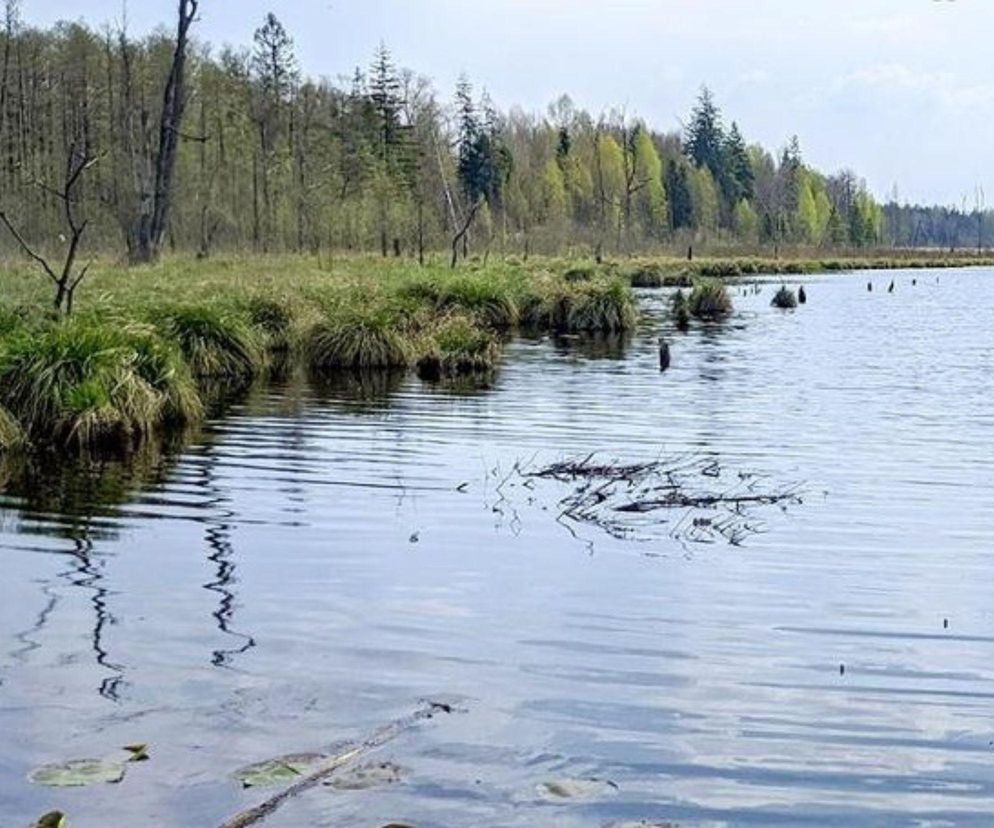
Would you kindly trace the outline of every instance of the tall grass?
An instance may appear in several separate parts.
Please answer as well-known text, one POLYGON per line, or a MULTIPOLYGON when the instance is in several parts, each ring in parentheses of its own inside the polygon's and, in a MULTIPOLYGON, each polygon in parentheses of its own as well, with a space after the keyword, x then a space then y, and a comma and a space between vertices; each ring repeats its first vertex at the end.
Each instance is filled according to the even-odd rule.
POLYGON ((401 289, 402 295, 428 303, 437 313, 446 313, 456 310, 468 311, 478 318, 482 324, 495 330, 507 330, 517 325, 519 320, 519 309, 516 297, 520 286, 510 283, 504 273, 502 278, 494 278, 494 274, 471 273, 439 278, 423 278, 412 281, 401 289))
POLYGON ((329 318, 315 325, 308 334, 305 346, 309 368, 317 374, 346 369, 373 369, 406 368, 413 362, 414 348, 410 338, 399 325, 396 313, 387 311, 371 312, 357 309, 349 314, 336 318, 329 318))
POLYGON ((723 318, 730 314, 733 309, 732 301, 725 286, 718 280, 705 280, 697 283, 691 292, 688 302, 688 309, 693 316, 706 321, 715 321, 723 318))
POLYGON ((594 332, 617 333, 629 330, 635 327, 638 317, 635 300, 629 287, 617 279, 601 280, 592 282, 570 284, 563 281, 556 281, 544 284, 526 296, 522 306, 521 322, 523 326, 531 330, 564 333, 594 332))
POLYGON ((265 366, 265 355, 260 335, 242 318, 226 308, 215 308, 202 305, 187 305, 154 310, 152 317, 162 336, 166 339, 177 344, 194 376, 203 379, 224 379, 246 381, 257 375, 265 366))
POLYGON ((22 335, 7 342, 0 359, 0 402, 31 440, 54 442, 86 447, 112 441, 120 443, 144 437, 165 423, 197 420, 202 414, 201 402, 188 369, 176 349, 145 330, 134 330, 88 321, 63 323, 35 336, 22 335))
POLYGON ((0 450, 6 451, 23 446, 26 441, 26 436, 20 424, 12 414, 4 408, 0 407, 0 450))
POLYGON ((493 332, 479 326, 473 318, 462 315, 454 315, 442 321, 429 338, 427 345, 417 362, 418 374, 424 379, 433 380, 491 371, 495 369, 500 356, 500 342, 493 332))

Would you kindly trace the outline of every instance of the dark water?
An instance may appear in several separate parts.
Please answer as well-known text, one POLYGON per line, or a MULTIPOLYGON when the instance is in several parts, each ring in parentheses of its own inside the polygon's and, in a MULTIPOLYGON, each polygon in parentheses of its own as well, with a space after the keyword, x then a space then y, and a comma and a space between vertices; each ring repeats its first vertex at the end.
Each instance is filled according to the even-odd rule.
POLYGON ((120 826, 213 826, 264 795, 240 790, 229 776, 240 765, 288 752, 325 749, 411 711, 422 697, 456 699, 465 710, 405 733, 375 755, 401 766, 400 782, 365 791, 313 790, 265 823, 274 826, 591 826, 673 822, 683 825, 991 825, 994 806, 994 274, 976 272, 896 273, 897 291, 866 290, 867 275, 812 280, 809 305, 789 315, 768 308, 772 290, 742 298, 730 323, 674 338, 674 369, 658 374, 654 344, 660 296, 648 294, 649 324, 626 346, 515 342, 490 390, 431 390, 413 378, 384 379, 318 391, 294 384, 255 395, 178 455, 144 454, 128 467, 11 470, 0 516, 0 826, 21 826, 54 806, 69 812, 73 828, 120 826), (662 531, 647 540, 617 540, 582 526, 576 538, 554 518, 559 486, 497 488, 518 461, 593 452, 630 459, 700 451, 729 468, 767 472, 770 483, 805 482, 804 505, 762 514, 766 531, 741 546, 682 544, 662 531), (62 791, 35 787, 25 776, 46 761, 106 755, 134 741, 151 743, 152 761, 133 766, 122 785, 62 791), (591 779, 568 797, 550 797, 542 782, 591 779))

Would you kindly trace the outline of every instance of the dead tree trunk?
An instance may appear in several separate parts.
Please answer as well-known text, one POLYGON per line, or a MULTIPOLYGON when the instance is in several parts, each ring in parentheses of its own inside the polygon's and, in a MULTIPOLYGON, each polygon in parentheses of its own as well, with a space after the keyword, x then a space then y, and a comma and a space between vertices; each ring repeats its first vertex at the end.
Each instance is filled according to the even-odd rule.
POLYGON ((452 246, 451 268, 453 269, 457 266, 460 241, 464 241, 476 217, 484 202, 484 198, 479 198, 472 206, 468 212, 463 224, 452 239, 452 246))
POLYGON ((154 165, 154 184, 150 205, 134 218, 134 247, 130 253, 135 262, 150 262, 158 256, 168 224, 173 192, 173 182, 183 119, 186 105, 185 73, 189 31, 197 12, 199 0, 179 0, 177 35, 170 70, 165 87, 159 127, 159 143, 154 165))

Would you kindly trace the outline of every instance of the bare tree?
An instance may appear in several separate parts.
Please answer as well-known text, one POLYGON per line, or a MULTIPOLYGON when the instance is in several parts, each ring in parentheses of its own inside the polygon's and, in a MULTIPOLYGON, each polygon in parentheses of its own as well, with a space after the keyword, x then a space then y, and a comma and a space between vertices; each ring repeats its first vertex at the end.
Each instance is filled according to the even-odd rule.
POLYGON ((69 235, 65 257, 61 268, 57 271, 48 260, 29 245, 21 231, 14 224, 5 210, 0 209, 0 219, 26 254, 38 264, 53 283, 55 289, 54 306, 56 312, 67 316, 71 314, 76 290, 88 274, 90 267, 89 262, 78 270, 76 266, 80 245, 89 223, 88 219, 81 219, 77 214, 79 190, 83 175, 95 165, 100 158, 91 156, 80 141, 75 141, 69 149, 64 180, 58 189, 42 182, 35 182, 42 190, 62 202, 64 216, 69 235))

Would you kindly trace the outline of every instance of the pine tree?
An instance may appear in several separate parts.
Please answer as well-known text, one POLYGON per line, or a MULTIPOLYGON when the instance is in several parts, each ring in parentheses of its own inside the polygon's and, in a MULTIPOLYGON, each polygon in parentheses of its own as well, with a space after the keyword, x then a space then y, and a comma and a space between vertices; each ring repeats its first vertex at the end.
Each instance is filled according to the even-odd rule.
POLYGON ((686 130, 685 152, 698 168, 707 167, 716 180, 721 180, 724 157, 724 134, 721 122, 721 115, 715 103, 710 89, 705 85, 702 89, 686 130))
POLYGON ((751 201, 755 194, 755 181, 754 174, 745 143, 737 125, 734 121, 723 145, 723 156, 721 185, 728 204, 736 205, 743 200, 751 201))
POLYGON ((400 115, 403 104, 400 82, 390 54, 386 46, 382 41, 375 55, 369 75, 369 97, 377 122, 380 156, 384 164, 391 165, 393 151, 401 144, 401 124, 400 115))

